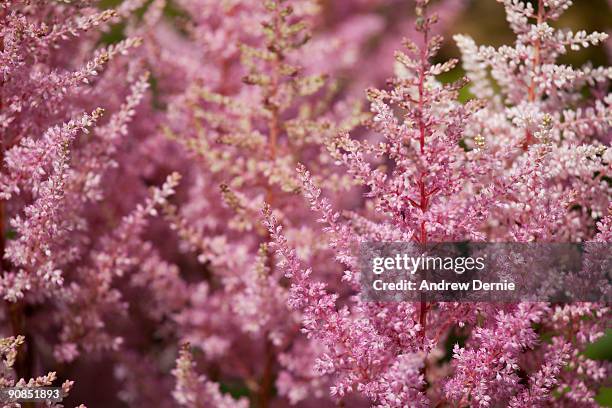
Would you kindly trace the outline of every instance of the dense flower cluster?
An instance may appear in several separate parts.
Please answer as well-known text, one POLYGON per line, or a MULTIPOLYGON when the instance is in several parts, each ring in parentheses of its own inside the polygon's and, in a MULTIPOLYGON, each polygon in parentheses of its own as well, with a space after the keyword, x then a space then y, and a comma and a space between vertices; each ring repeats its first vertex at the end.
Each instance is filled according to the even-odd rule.
MULTIPOLYGON (((589 64, 578 67, 558 62, 566 53, 606 42, 606 33, 559 30, 557 20, 571 6, 571 0, 501 0, 516 41, 509 46, 480 46, 466 34, 453 36, 462 58, 440 61, 441 35, 469 1, 329 0, 123 0, 112 10, 94 1, 10 1, 0 5, 0 226, 2 319, 0 386, 62 387, 67 404, 97 406, 270 407, 274 406, 479 407, 596 406, 595 397, 609 377, 610 362, 590 359, 582 352, 608 329, 610 314, 607 304, 379 302, 370 301, 360 291, 359 245, 369 241, 441 242, 464 241, 556 242, 611 241, 612 95, 609 91, 612 68, 589 64), (445 80, 461 69, 465 77, 453 82, 445 80)), ((609 254, 592 252, 588 262, 610 267, 609 254)))

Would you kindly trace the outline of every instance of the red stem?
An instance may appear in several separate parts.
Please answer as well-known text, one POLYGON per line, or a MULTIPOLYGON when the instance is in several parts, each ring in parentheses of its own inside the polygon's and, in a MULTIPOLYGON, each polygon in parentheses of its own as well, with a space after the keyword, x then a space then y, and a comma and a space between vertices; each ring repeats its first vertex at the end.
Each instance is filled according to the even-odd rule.
MULTIPOLYGON (((418 122, 420 151, 421 155, 425 155, 426 126, 423 118, 425 93, 424 85, 425 81, 425 72, 427 64, 428 28, 426 25, 423 29, 423 44, 420 51, 421 62, 419 71, 418 84, 419 97, 418 102, 418 122)), ((418 207, 420 208, 423 216, 428 209, 430 194, 427 193, 425 182, 426 172, 422 171, 416 184, 419 188, 420 199, 418 207)), ((421 293, 421 297, 419 311, 419 323, 421 328, 420 335, 424 347, 425 345, 427 322, 427 315, 428 305, 424 293, 421 293)), ((418 241, 422 244, 426 244, 427 238, 426 221, 422 219, 418 241)), ((427 366, 425 361, 421 372, 426 382, 426 374, 427 366)), ((415 205, 415 202, 411 200, 415 205)))
MULTIPOLYGON (((531 83, 528 88, 528 102, 534 102, 537 96, 536 93, 535 68, 540 65, 540 50, 541 44, 539 38, 537 38, 534 43, 533 73, 534 77, 532 79, 531 83)), ((533 137, 532 133, 528 130, 526 130, 525 140, 522 145, 523 152, 528 149, 529 145, 533 143, 533 137)), ((537 23, 538 25, 542 23, 544 15, 543 16, 544 8, 543 0, 538 0, 538 6, 537 23)))

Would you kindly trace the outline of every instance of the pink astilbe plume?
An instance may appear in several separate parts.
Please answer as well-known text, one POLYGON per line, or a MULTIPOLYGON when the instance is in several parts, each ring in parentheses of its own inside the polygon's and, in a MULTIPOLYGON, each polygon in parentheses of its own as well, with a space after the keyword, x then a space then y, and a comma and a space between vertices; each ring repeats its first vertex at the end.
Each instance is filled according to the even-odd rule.
MULTIPOLYGON (((161 189, 156 189, 146 198, 147 185, 138 179, 122 197, 121 206, 113 205, 113 172, 128 172, 134 165, 125 139, 147 93, 149 76, 138 60, 129 60, 124 57, 141 43, 141 38, 127 38, 114 44, 100 45, 101 30, 125 16, 121 10, 100 10, 87 2, 76 7, 72 4, 15 1, 1 4, 0 50, 2 71, 0 79, 0 119, 2 171, 0 178, 2 229, 2 273, 0 291, 6 305, 4 334, 19 338, 22 345, 12 365, 15 381, 7 385, 26 386, 35 373, 61 362, 73 362, 85 351, 117 350, 127 333, 121 328, 108 329, 118 313, 126 312, 128 299, 123 297, 131 288, 119 279, 154 252, 144 242, 148 217, 173 193, 179 176, 172 175, 161 189), (123 206, 134 206, 137 210, 127 216, 123 206)), ((58 373, 60 379, 70 378, 72 368, 63 367, 58 373)), ((161 283, 162 279, 153 277, 157 268, 147 267, 153 281, 161 283)), ((37 386, 51 385, 54 375, 39 382, 37 386)), ((179 290, 173 282, 164 285, 179 290)))
POLYGON ((464 58, 464 67, 474 86, 470 89, 478 97, 491 100, 470 125, 470 131, 486 142, 487 156, 498 155, 510 146, 521 145, 526 154, 501 157, 494 174, 500 174, 508 165, 517 170, 530 166, 534 158, 528 156, 539 146, 548 150, 541 160, 541 171, 533 174, 532 188, 526 191, 518 191, 520 184, 506 194, 514 197, 496 211, 489 221, 500 239, 508 232, 517 240, 556 240, 571 241, 588 239, 596 219, 607 213, 611 186, 603 178, 610 168, 610 105, 612 95, 606 92, 612 73, 611 67, 593 68, 589 63, 579 68, 556 64, 556 60, 568 51, 599 44, 608 37, 605 33, 573 32, 554 28, 550 25, 568 8, 571 2, 540 2, 537 11, 521 2, 503 1, 511 27, 517 36, 515 46, 492 47, 475 45, 469 37, 461 35, 454 36, 464 58), (566 211, 558 205, 572 205, 573 211, 566 211), (500 86, 500 94, 493 94, 493 85, 500 86), (509 225, 506 220, 513 220, 516 225, 509 225), (534 188, 547 194, 536 194, 534 188), (585 91, 590 97, 582 96, 585 91))
MULTIPOLYGON (((353 242, 411 240, 417 243, 471 240, 539 241, 593 239, 594 222, 608 206, 609 186, 601 177, 609 171, 607 148, 610 126, 607 96, 597 96, 609 77, 609 69, 585 67, 579 71, 554 64, 554 59, 568 48, 598 44, 606 35, 556 32, 544 22, 558 17, 568 2, 540 2, 538 14, 518 0, 505 2, 509 23, 518 36, 517 47, 476 47, 468 37, 457 37, 477 98, 464 104, 455 101, 464 82, 444 85, 435 78, 454 67, 458 61, 435 64, 430 62, 442 40, 429 34, 436 17, 426 14, 427 1, 417 1, 417 31, 421 33, 423 48, 406 41, 411 56, 400 52, 396 56, 401 66, 390 90, 368 90, 373 116, 370 125, 385 138, 377 145, 356 140, 344 132, 327 147, 357 181, 367 186, 373 212, 340 216, 312 183, 310 175, 302 169, 304 194, 332 237, 344 236, 337 257, 346 267, 345 280, 359 291, 359 268, 347 249, 353 242), (488 65, 502 92, 498 94, 488 83, 488 65), (592 87, 593 101, 580 98, 582 87, 592 87), (562 104, 584 104, 574 110, 562 104)), ((299 260, 270 209, 264 215, 280 260, 278 265, 291 280, 290 304, 302 313, 303 331, 327 345, 317 361, 319 372, 336 378, 330 394, 336 398, 359 392, 381 406, 546 406, 590 406, 608 365, 579 355, 587 343, 601 336, 610 316, 607 306, 589 304, 564 307, 526 303, 512 305, 436 303, 387 303, 366 301, 361 294, 345 299, 312 276, 318 266, 307 267, 299 260), (438 368, 435 357, 444 354, 444 341, 456 330, 467 335, 466 346, 455 345, 450 363, 438 368), (406 394, 388 392, 398 385, 387 383, 399 366, 406 376, 416 375, 404 389, 406 394), (564 315, 577 331, 568 332, 553 323, 556 315, 564 315), (552 344, 544 343, 539 337, 545 332, 552 334, 552 344), (584 379, 585 364, 591 367, 593 374, 584 379), (520 379, 524 372, 530 373, 526 384, 520 379)), ((604 234, 605 219, 598 223, 604 234)))
MULTIPOLYGON (((32 378, 27 380, 22 378, 17 380, 14 377, 12 370, 17 358, 19 352, 18 348, 23 345, 25 338, 21 336, 0 339, 0 356, 2 360, 2 366, 0 370, 0 386, 4 387, 24 387, 33 388, 48 387, 56 384, 57 376, 56 372, 50 372, 43 376, 32 378)), ((62 395, 67 396, 73 386, 74 382, 67 379, 64 383, 60 384, 62 395)), ((3 407, 10 408, 19 408, 20 404, 14 403, 14 404, 3 402, 3 407)), ((47 403, 46 406, 56 408, 61 408, 65 406, 58 403, 47 403)), ((79 407, 86 408, 83 404, 79 407)))
MULTIPOLYGON (((259 223, 259 210, 265 201, 274 203, 276 213, 289 230, 294 243, 302 248, 304 258, 319 259, 328 251, 326 242, 318 239, 316 222, 299 221, 307 208, 296 193, 301 184, 294 165, 305 158, 317 172, 317 178, 331 191, 345 193, 353 184, 333 170, 333 160, 323 143, 342 128, 349 129, 357 125, 363 116, 353 104, 335 100, 337 91, 324 73, 315 72, 301 64, 309 54, 310 29, 320 10, 314 1, 269 1, 255 7, 239 1, 226 7, 243 25, 231 20, 217 21, 218 7, 201 1, 196 26, 190 32, 197 44, 199 36, 216 26, 218 36, 235 41, 221 52, 209 41, 205 50, 214 60, 210 70, 223 70, 205 78, 196 72, 183 92, 169 102, 167 124, 162 125, 162 133, 188 152, 191 166, 184 173, 193 180, 185 201, 165 209, 166 218, 179 239, 181 250, 195 253, 208 278, 191 285, 193 292, 188 306, 175 316, 181 338, 203 352, 203 358, 209 367, 219 367, 222 378, 241 377, 257 402, 264 405, 276 399, 272 394, 275 378, 282 378, 285 385, 293 381, 308 385, 310 391, 324 397, 324 380, 315 386, 301 381, 302 376, 311 376, 311 367, 296 363, 313 345, 294 340, 299 336, 298 315, 288 309, 284 276, 274 267, 273 256, 267 247, 268 233, 259 223)), ((280 386, 281 398, 290 396, 296 402, 310 399, 308 393, 294 393, 291 387, 280 386)), ((186 8, 190 10, 199 2, 190 2, 186 8)))
POLYGON ((245 408, 249 405, 245 399, 237 401, 230 397, 222 394, 219 389, 219 385, 208 381, 203 375, 199 375, 194 372, 195 363, 187 344, 180 351, 179 357, 177 360, 177 366, 172 372, 176 379, 176 385, 173 393, 176 400, 181 406, 194 407, 208 407, 212 406, 220 408, 245 408))

